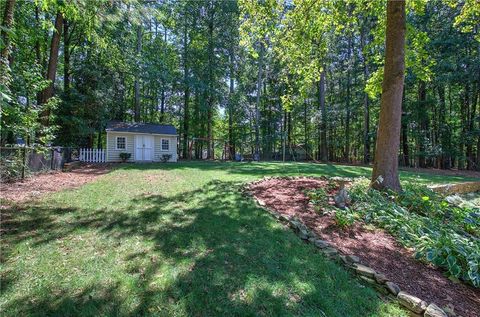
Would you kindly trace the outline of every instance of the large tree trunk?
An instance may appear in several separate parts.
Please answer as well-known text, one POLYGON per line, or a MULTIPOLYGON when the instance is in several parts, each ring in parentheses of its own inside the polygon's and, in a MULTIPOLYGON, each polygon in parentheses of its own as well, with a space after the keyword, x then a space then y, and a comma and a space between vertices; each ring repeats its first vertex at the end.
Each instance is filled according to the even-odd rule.
POLYGON ((458 169, 465 169, 465 149, 467 134, 468 119, 469 99, 469 87, 468 82, 465 87, 463 99, 461 103, 460 112, 462 131, 461 129, 461 136, 459 144, 459 156, 457 160, 458 162, 458 169))
POLYGON ((233 118, 234 104, 233 100, 234 94, 234 56, 233 51, 229 53, 230 61, 230 71, 229 76, 230 78, 228 108, 228 158, 232 160, 234 159, 235 153, 234 141, 233 132, 233 118))
MULTIPOLYGON (((140 71, 141 70, 137 69, 135 74, 134 83, 134 121, 139 123, 140 119, 140 90, 139 75, 140 71)), ((139 62, 142 44, 142 28, 141 24, 137 26, 137 45, 136 50, 138 66, 139 68, 140 60, 139 62)))
POLYGON ((379 189, 389 189, 397 191, 401 190, 398 172, 398 154, 400 138, 403 87, 404 83, 405 57, 405 33, 406 29, 405 0, 387 1, 387 16, 385 58, 384 75, 382 87, 381 106, 375 154, 375 158, 372 175, 372 187, 379 189))
POLYGON ((183 81, 184 87, 184 103, 183 126, 183 144, 182 142, 183 157, 185 160, 188 156, 188 146, 189 124, 189 110, 190 88, 189 82, 188 55, 188 40, 187 19, 187 15, 185 15, 185 21, 183 39, 183 67, 184 77, 183 81))
POLYGON ((263 43, 260 43, 259 55, 259 59, 257 79, 257 91, 255 109, 255 158, 259 160, 259 153, 260 143, 259 139, 260 129, 260 109, 259 111, 261 98, 262 80, 262 76, 263 78, 262 71, 263 67, 264 49, 263 43))
POLYGON ((418 160, 418 167, 424 168, 427 167, 426 160, 426 150, 425 143, 428 138, 426 137, 429 129, 428 130, 429 123, 427 107, 426 102, 426 83, 422 80, 420 80, 418 90, 418 107, 420 110, 419 117, 420 115, 420 123, 419 127, 417 145, 418 143, 418 154, 417 152, 418 160))
MULTIPOLYGON (((472 97, 470 113, 468 120, 469 123, 468 126, 470 136, 475 134, 475 124, 477 108, 477 98, 478 94, 477 89, 477 85, 475 84, 473 88, 474 93, 472 97)), ((470 137, 468 141, 466 153, 467 163, 467 169, 470 170, 474 169, 475 163, 475 159, 473 150, 474 142, 474 136, 470 137)))
MULTIPOLYGON (((58 62, 58 58, 60 42, 62 33, 63 23, 63 16, 61 12, 58 12, 56 16, 55 23, 55 29, 53 34, 51 43, 49 61, 47 70, 46 79, 50 81, 49 86, 42 91, 40 100, 43 105, 53 96, 54 92, 54 85, 55 81, 58 62)), ((50 109, 46 108, 41 115, 42 121, 45 126, 49 126, 50 109)))
MULTIPOLYGON (((161 91, 161 98, 160 117, 160 123, 164 123, 165 119, 165 111, 166 91, 166 82, 165 77, 166 75, 164 74, 161 81, 162 86, 161 91)), ((166 50, 167 44, 166 46, 167 40, 167 29, 168 28, 164 27, 164 53, 166 57, 166 50)))
POLYGON ((2 26, 1 35, 3 46, 0 52, 0 85, 7 87, 9 78, 9 67, 10 45, 10 37, 8 31, 13 28, 14 18, 14 14, 15 0, 7 0, 4 10, 2 26))
POLYGON ((349 35, 348 43, 347 60, 347 71, 346 104, 346 110, 345 133, 345 142, 344 153, 343 158, 345 162, 350 162, 350 129, 351 111, 350 107, 351 97, 351 62, 352 64, 351 57, 351 52, 353 48, 352 39, 352 35, 349 35))
MULTIPOLYGON (((370 127, 369 125, 370 121, 369 114, 369 98, 368 93, 364 92, 364 118, 363 151, 363 163, 367 165, 370 161, 370 136, 369 131, 370 127)), ((362 53, 363 71, 365 86, 367 85, 367 82, 370 76, 369 71, 367 59, 364 52, 364 48, 366 44, 366 31, 364 27, 362 27, 360 42, 361 48, 360 50, 362 53)))
POLYGON ((318 158, 322 161, 328 161, 328 155, 327 132, 327 120, 326 116, 325 95, 325 69, 323 69, 321 73, 318 89, 318 93, 320 113, 321 116, 319 126, 319 154, 318 158))
POLYGON ((214 81, 213 74, 214 60, 213 62, 214 54, 214 45, 213 40, 214 24, 213 17, 214 19, 213 3, 209 9, 208 34, 208 80, 207 121, 207 139, 208 137, 207 146, 207 159, 214 159, 214 151, 213 128, 213 123, 214 91, 213 85, 214 81))
POLYGON ((64 26, 63 24, 64 32, 64 93, 67 94, 69 93, 70 85, 70 40, 71 36, 69 32, 69 23, 65 18, 64 21, 64 26))

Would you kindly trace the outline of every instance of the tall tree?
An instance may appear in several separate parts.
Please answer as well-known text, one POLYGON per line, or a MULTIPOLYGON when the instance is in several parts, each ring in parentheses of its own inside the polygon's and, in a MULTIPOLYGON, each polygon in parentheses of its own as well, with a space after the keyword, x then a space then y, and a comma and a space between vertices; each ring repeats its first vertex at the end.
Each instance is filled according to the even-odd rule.
POLYGON ((405 39, 406 25, 405 0, 387 1, 387 10, 384 77, 382 87, 381 105, 374 162, 372 176, 372 187, 379 189, 389 189, 397 191, 401 190, 398 172, 398 156, 400 137, 402 106, 402 98, 404 81, 405 61, 405 39))
MULTIPOLYGON (((9 79, 9 59, 11 46, 10 43, 10 32, 12 31, 14 20, 14 16, 15 0, 7 0, 5 5, 2 23, 1 37, 1 41, 0 60, 0 90, 0 94, 4 89, 6 92, 9 79)), ((0 100, 2 100, 4 96, 0 96, 0 100)))
MULTIPOLYGON (((45 103, 53 96, 54 92, 54 85, 55 81, 58 62, 59 51, 63 25, 63 16, 62 12, 58 11, 56 15, 54 27, 54 31, 52 37, 50 48, 50 52, 47 71, 46 75, 46 79, 50 81, 49 85, 43 90, 41 99, 41 103, 45 103)), ((48 112, 43 115, 48 118, 48 112)), ((47 119, 46 123, 48 123, 48 119, 47 119)))

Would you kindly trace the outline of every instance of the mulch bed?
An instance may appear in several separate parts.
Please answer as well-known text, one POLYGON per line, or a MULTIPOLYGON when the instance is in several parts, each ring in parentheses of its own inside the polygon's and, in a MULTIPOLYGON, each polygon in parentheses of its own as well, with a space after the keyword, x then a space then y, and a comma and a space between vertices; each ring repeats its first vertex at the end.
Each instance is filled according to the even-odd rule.
POLYGON ((346 229, 341 229, 336 226, 332 215, 322 215, 314 211, 313 207, 304 193, 305 191, 325 186, 327 182, 319 179, 299 178, 301 179, 269 179, 250 186, 250 191, 256 199, 263 201, 266 207, 288 217, 296 216, 322 239, 327 241, 344 254, 352 254, 358 256, 362 263, 386 275, 388 279, 399 285, 401 289, 428 302, 433 302, 442 307, 455 312, 456 316, 473 317, 480 317, 480 290, 465 284, 452 281, 443 275, 442 270, 413 259, 414 252, 403 247, 390 235, 383 230, 367 227, 358 222, 346 229))
POLYGON ((37 174, 20 181, 9 183, 0 183, 0 193, 1 205, 8 204, 12 202, 16 203, 20 203, 40 197, 47 193, 56 192, 68 188, 72 188, 79 187, 94 180, 100 176, 109 172, 111 169, 111 164, 84 164, 70 171, 66 172, 55 171, 43 174, 37 174))

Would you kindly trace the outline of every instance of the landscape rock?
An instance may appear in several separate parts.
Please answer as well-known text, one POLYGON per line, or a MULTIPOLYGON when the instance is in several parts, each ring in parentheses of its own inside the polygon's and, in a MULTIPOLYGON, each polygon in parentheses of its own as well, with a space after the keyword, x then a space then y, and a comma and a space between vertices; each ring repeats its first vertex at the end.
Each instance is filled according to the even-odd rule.
POLYGON ((360 264, 356 264, 355 267, 355 271, 359 274, 363 276, 372 277, 374 277, 375 271, 371 268, 367 266, 360 264))
POLYGON ((375 273, 374 276, 377 283, 382 284, 386 283, 388 280, 388 279, 384 274, 380 273, 375 273))
POLYGON ((317 247, 321 249, 325 249, 324 248, 330 247, 330 243, 329 243, 326 241, 320 239, 316 239, 314 243, 316 247, 317 247))
POLYGON ((330 247, 328 247, 322 250, 322 251, 325 255, 330 256, 334 256, 338 254, 338 250, 334 248, 330 247))
POLYGON ((444 308, 443 306, 443 310, 447 313, 448 316, 455 316, 457 315, 454 310, 454 305, 450 303, 451 304, 447 304, 444 308))
POLYGON ((365 281, 370 284, 374 284, 377 282, 373 279, 365 276, 360 276, 359 278, 363 280, 364 281, 365 281))
POLYGON ((298 232, 299 237, 303 240, 308 240, 309 236, 308 235, 308 231, 304 230, 299 230, 299 234, 298 232))
POLYGON ((419 298, 402 291, 400 291, 397 296, 397 298, 399 301, 401 305, 414 312, 418 314, 422 314, 426 309, 427 307, 427 303, 419 298))
POLYGON ((353 263, 358 263, 360 262, 360 258, 358 256, 352 255, 347 255, 346 258, 348 262, 353 263))
POLYGON ((299 225, 299 222, 295 220, 291 220, 289 224, 292 229, 297 229, 299 225))
POLYGON ((351 200, 351 199, 346 189, 345 188, 341 188, 337 193, 334 198, 335 203, 336 207, 343 209, 345 209, 348 204, 350 204, 351 200))
POLYGON ((392 282, 388 281, 390 282, 386 282, 386 286, 389 292, 396 296, 397 296, 400 291, 400 287, 396 284, 392 282))
POLYGON ((439 307, 433 303, 431 303, 426 309, 424 316, 425 317, 448 317, 446 313, 439 307))

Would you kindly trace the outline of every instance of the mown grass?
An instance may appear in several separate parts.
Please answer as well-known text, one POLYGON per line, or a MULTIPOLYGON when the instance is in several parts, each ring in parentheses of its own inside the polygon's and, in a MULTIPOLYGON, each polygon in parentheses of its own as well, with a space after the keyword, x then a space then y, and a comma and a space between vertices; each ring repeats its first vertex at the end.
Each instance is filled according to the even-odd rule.
MULTIPOLYGON (((383 302, 371 288, 362 284, 338 265, 327 260, 311 246, 302 242, 291 232, 279 224, 251 200, 241 195, 241 184, 266 175, 318 175, 361 176, 371 173, 368 168, 327 165, 264 163, 189 163, 121 165, 110 173, 80 188, 52 194, 35 203, 12 207, 2 212, 1 288, 0 309, 2 316, 254 316, 300 315, 305 316, 403 316, 404 312, 394 304, 383 302)), ((404 178, 425 182, 460 181, 454 177, 418 176, 402 172, 404 178)))

